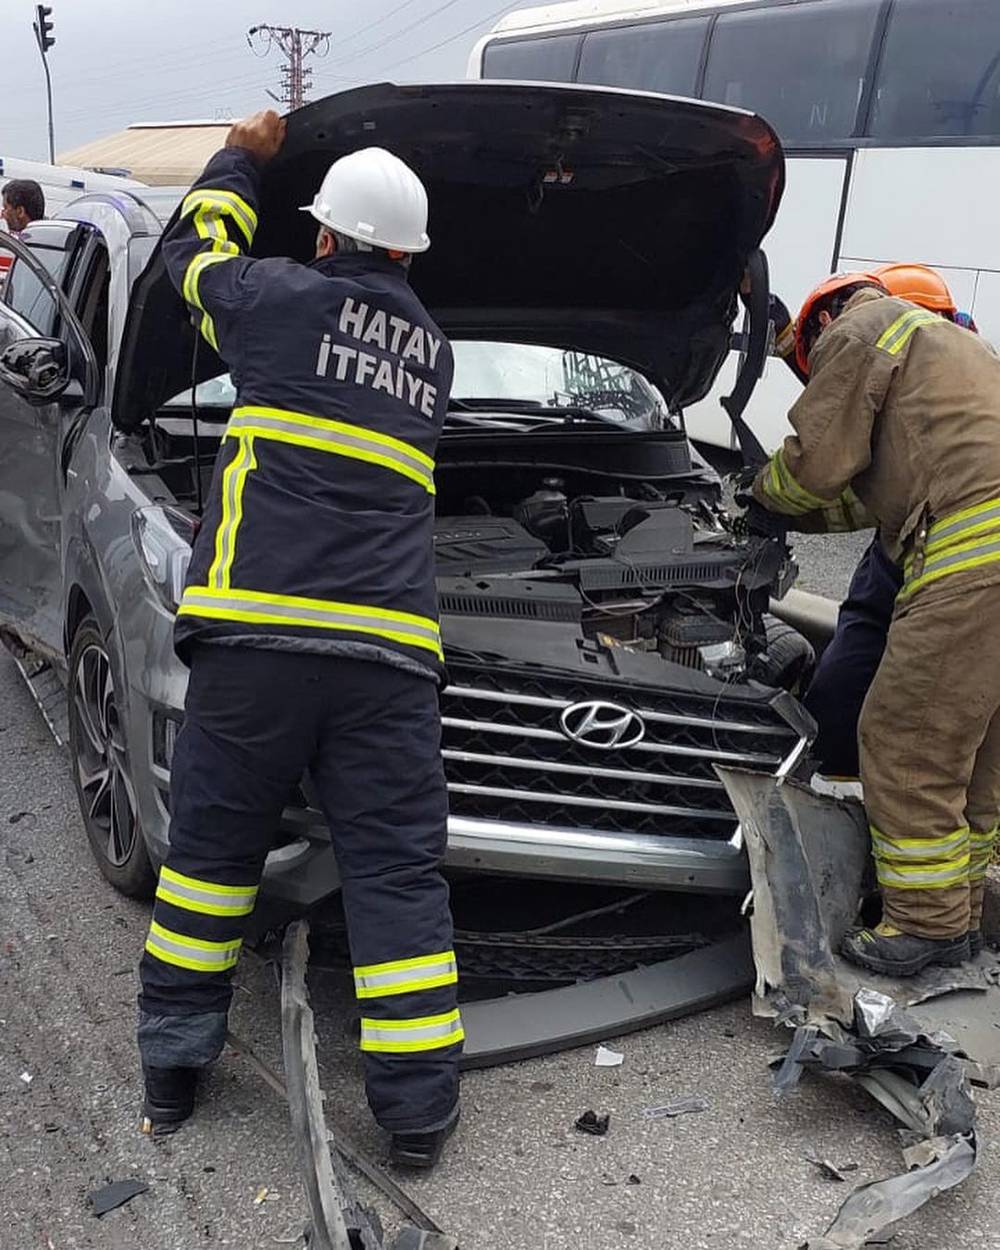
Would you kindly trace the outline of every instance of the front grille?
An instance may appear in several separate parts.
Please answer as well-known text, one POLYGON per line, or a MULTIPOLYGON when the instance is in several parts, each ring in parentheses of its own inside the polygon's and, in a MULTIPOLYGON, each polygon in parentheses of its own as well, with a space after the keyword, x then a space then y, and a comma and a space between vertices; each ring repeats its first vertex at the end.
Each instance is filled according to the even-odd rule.
POLYGON ((733 834, 737 820, 711 765, 721 762, 775 771, 796 746, 796 734, 767 704, 701 696, 499 670, 484 670, 450 666, 452 683, 444 692, 442 706, 443 748, 452 815, 566 828, 728 840, 733 834), (560 729, 560 715, 568 705, 591 700, 610 702, 638 713, 645 723, 645 735, 638 744, 612 751, 570 741, 560 729))

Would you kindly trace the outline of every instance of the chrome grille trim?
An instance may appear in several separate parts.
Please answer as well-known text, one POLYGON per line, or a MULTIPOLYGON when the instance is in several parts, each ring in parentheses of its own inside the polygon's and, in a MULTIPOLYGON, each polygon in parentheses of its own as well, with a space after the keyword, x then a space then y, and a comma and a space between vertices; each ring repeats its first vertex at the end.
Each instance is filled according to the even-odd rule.
POLYGON ((731 823, 733 819, 732 811, 714 811, 674 805, 664 805, 622 800, 605 800, 576 795, 556 795, 512 788, 470 785, 461 783, 449 783, 448 792, 471 794, 522 801, 555 804, 567 806, 601 807, 618 811, 689 817, 705 820, 715 820, 731 823))
MULTIPOLYGON (((757 764, 767 767, 777 767, 781 761, 780 756, 741 752, 732 752, 643 741, 632 746, 617 751, 616 755, 623 756, 632 750, 657 755, 673 755, 691 758, 741 764, 757 764)), ((523 726, 442 716, 442 727, 564 743, 568 741, 564 734, 531 726, 523 726)))
MULTIPOLYGON (((645 721, 655 723, 718 731, 741 732, 787 737, 794 736, 794 730, 780 723, 767 725, 702 717, 657 712, 640 706, 638 702, 632 709, 645 721)), ((516 692, 507 692, 460 686, 448 686, 444 693, 462 698, 553 709, 561 712, 573 704, 573 700, 527 695, 516 692)), ((617 702, 614 692, 610 692, 605 696, 608 702, 617 702)), ((629 702, 621 705, 629 708, 629 702)))
POLYGON ((497 767, 597 777, 604 779, 684 787, 709 789, 720 791, 724 789, 722 782, 667 773, 655 773, 631 770, 626 768, 604 768, 522 757, 496 755, 445 748, 441 751, 444 758, 462 762, 480 764, 497 767))

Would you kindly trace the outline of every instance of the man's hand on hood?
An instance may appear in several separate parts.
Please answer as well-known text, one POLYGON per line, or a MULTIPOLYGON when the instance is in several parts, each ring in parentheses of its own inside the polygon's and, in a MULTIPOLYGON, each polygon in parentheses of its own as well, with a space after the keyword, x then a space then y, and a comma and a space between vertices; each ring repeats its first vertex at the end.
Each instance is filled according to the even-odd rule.
POLYGON ((226 147, 238 147, 247 150, 259 164, 264 165, 275 157, 280 149, 285 138, 286 122, 275 110, 267 109, 256 113, 234 124, 227 135, 226 147))

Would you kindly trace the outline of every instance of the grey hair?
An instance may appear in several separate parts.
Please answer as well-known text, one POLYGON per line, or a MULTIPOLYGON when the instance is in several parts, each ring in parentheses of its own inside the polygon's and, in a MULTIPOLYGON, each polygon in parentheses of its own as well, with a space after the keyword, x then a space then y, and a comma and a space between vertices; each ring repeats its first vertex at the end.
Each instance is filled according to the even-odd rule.
MULTIPOLYGON (((320 225, 320 238, 325 233, 330 234, 335 240, 337 253, 342 255, 363 254, 373 254, 388 257, 389 253, 386 249, 368 244, 360 240, 324 225, 320 225)), ((405 268, 409 268, 411 259, 409 255, 400 260, 393 258, 405 268)))

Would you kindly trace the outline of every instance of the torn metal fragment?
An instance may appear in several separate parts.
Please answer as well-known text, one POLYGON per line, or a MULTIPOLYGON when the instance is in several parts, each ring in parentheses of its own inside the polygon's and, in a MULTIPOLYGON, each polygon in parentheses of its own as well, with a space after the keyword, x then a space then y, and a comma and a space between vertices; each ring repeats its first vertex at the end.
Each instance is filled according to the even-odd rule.
POLYGON ((643 1118, 650 1120, 665 1118, 675 1118, 687 1114, 703 1112, 709 1110, 709 1104, 705 1099, 698 1096, 685 1096, 665 1105, 647 1108, 642 1111, 643 1118))
POLYGON ((126 1179, 114 1182, 92 1192, 88 1196, 92 1209, 92 1214, 98 1218, 130 1201, 137 1196, 149 1191, 149 1185, 136 1179, 126 1179))
POLYGON ((608 1131, 610 1120, 610 1114, 597 1115, 593 1110, 586 1110, 575 1122, 575 1128, 581 1132, 595 1136, 604 1136, 608 1131))

